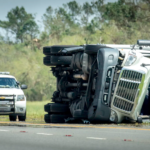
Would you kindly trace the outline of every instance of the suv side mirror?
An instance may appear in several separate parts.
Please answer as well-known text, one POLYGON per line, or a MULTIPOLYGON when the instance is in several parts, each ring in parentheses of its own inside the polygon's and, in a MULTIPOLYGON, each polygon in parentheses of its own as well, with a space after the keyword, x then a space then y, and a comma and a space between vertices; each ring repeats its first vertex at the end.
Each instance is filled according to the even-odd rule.
POLYGON ((27 89, 27 85, 23 85, 25 84, 21 85, 21 89, 27 89))
POLYGON ((17 85, 19 85, 21 83, 18 81, 16 81, 17 85))

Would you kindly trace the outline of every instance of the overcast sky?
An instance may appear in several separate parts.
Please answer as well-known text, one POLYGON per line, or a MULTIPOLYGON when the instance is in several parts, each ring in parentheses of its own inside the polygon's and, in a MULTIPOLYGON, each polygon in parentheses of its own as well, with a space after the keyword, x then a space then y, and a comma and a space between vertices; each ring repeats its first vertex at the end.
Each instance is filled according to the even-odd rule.
MULTIPOLYGON (((28 13, 36 14, 36 20, 39 26, 42 26, 41 19, 42 16, 45 12, 47 7, 48 9, 48 6, 51 6, 55 8, 62 6, 63 3, 66 3, 71 1, 73 0, 0 0, 0 20, 6 20, 6 18, 8 11, 12 10, 11 9, 16 7, 17 6, 21 7, 22 5, 25 8, 28 13)), ((81 4, 87 1, 90 2, 94 0, 76 0, 77 2, 81 4)), ((106 0, 106 2, 113 2, 116 0, 106 0)), ((0 28, 0 33, 3 34, 4 30, 3 32, 0 28)))

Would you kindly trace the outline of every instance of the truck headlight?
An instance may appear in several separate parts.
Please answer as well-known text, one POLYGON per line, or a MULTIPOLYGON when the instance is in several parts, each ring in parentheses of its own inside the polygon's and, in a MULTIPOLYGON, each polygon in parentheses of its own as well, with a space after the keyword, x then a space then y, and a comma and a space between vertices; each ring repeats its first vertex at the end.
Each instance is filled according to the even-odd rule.
POLYGON ((17 101, 25 101, 25 96, 23 95, 18 95, 17 97, 17 101))
POLYGON ((118 118, 117 113, 115 111, 111 110, 110 119, 111 122, 116 122, 117 124, 118 118))
POLYGON ((125 66, 130 66, 136 61, 137 57, 134 53, 129 53, 128 57, 125 63, 125 66))

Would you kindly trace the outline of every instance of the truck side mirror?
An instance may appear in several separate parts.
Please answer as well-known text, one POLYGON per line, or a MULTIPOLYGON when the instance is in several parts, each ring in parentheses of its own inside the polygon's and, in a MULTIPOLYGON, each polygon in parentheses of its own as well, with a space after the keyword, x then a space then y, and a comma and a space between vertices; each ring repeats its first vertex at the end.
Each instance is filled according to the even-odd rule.
POLYGON ((27 85, 23 85, 25 84, 21 85, 21 89, 27 89, 27 85))

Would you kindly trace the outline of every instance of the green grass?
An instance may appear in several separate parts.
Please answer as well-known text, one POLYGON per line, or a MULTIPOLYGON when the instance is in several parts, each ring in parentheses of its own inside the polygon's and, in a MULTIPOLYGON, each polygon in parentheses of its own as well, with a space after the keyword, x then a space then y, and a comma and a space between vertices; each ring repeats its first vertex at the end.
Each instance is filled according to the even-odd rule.
MULTIPOLYGON (((33 101, 27 101, 27 117, 26 121, 28 122, 37 123, 44 123, 44 114, 46 114, 46 112, 44 110, 44 105, 48 103, 50 103, 50 99, 49 101, 37 101, 31 102, 33 101)), ((9 121, 9 116, 7 115, 3 116, 2 114, 0 117, 0 121, 9 121)))
POLYGON ((44 114, 46 114, 46 112, 44 110, 44 105, 50 102, 51 101, 38 101, 34 102, 28 101, 27 104, 27 121, 30 122, 44 122, 44 114))

